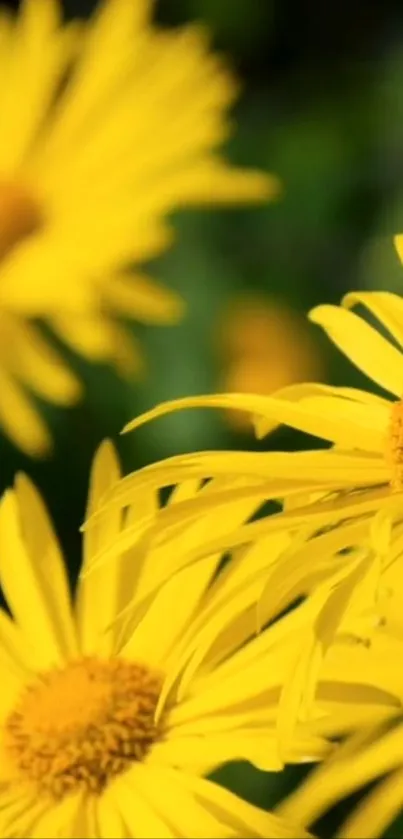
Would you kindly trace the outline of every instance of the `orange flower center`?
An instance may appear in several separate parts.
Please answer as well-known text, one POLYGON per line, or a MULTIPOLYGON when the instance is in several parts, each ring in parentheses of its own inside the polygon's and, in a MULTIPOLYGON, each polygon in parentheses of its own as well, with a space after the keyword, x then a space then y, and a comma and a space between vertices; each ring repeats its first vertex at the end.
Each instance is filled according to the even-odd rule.
POLYGON ((391 410, 391 417, 387 445, 387 460, 391 467, 392 474, 391 479, 391 488, 395 491, 403 491, 403 400, 400 400, 393 404, 391 410))
POLYGON ((155 712, 162 684, 162 676, 140 664, 117 659, 105 661, 87 657, 69 664, 65 668, 45 673, 25 690, 16 707, 8 717, 5 726, 5 750, 22 779, 35 784, 38 790, 58 799, 71 792, 80 791, 100 794, 110 779, 126 770, 135 761, 141 761, 161 733, 161 728, 155 724, 155 712))
POLYGON ((43 220, 40 208, 31 195, 18 184, 13 182, 0 180, 0 259, 7 255, 19 242, 29 236, 40 228, 43 220))

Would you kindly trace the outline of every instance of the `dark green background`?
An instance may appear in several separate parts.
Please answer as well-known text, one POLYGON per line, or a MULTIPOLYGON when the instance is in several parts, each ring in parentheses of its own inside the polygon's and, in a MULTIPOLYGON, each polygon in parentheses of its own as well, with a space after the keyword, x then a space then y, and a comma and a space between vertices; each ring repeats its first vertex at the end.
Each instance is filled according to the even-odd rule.
MULTIPOLYGON (((256 209, 200 211, 176 214, 177 244, 151 267, 155 276, 181 293, 189 305, 186 320, 176 328, 136 328, 143 340, 149 363, 149 377, 139 384, 119 381, 109 369, 89 367, 72 357, 72 362, 87 384, 87 400, 75 409, 64 411, 43 406, 55 435, 55 456, 46 462, 32 463, 4 440, 0 440, 0 491, 10 484, 17 469, 24 469, 36 480, 51 508, 74 577, 79 561, 80 542, 78 528, 83 516, 89 466, 95 448, 106 435, 116 438, 124 423, 160 399, 213 390, 218 377, 213 347, 216 324, 230 296, 242 290, 274 292, 303 312, 318 302, 338 302, 344 292, 357 287, 403 289, 403 273, 393 249, 392 234, 403 229, 403 3, 354 1, 325 4, 317 0, 299 4, 290 0, 161 0, 156 5, 157 16, 166 26, 197 19, 210 23, 214 45, 226 52, 244 83, 244 93, 235 112, 239 130, 227 149, 232 161, 278 173, 286 187, 281 202, 256 209)), ((205 448, 257 447, 249 437, 230 432, 219 414, 212 412, 185 412, 150 425, 118 442, 126 470, 177 452, 205 448)), ((299 769, 271 778, 244 766, 226 770, 225 777, 232 787, 261 806, 268 806, 302 775, 299 769)), ((358 382, 358 378, 323 338, 318 345, 324 357, 328 379, 336 383, 358 382)), ((260 445, 286 448, 307 443, 283 430, 260 445)), ((90 1, 65 0, 66 14, 86 15, 95 4, 90 1)), ((321 825, 321 835, 330 836, 340 812, 321 825)))

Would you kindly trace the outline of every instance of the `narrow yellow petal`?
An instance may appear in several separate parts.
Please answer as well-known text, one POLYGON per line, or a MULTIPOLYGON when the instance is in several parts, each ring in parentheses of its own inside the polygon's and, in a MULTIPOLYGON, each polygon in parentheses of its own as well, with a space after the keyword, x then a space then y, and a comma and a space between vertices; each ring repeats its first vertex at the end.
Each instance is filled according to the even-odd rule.
POLYGON ((403 234, 396 234, 394 238, 394 244, 397 251, 399 257, 402 262, 403 262, 403 234))
POLYGON ((342 798, 384 774, 401 767, 401 758, 403 743, 403 730, 401 726, 397 729, 393 729, 383 736, 377 737, 377 732, 370 729, 365 731, 363 737, 368 741, 360 748, 359 738, 354 752, 356 740, 352 737, 352 748, 348 749, 349 741, 338 758, 337 751, 332 760, 326 763, 310 776, 308 780, 288 799, 278 808, 281 814, 290 817, 298 815, 304 825, 311 824, 322 813, 342 798))
POLYGON ((309 718, 312 714, 312 708, 321 666, 325 655, 333 641, 347 609, 358 585, 366 574, 371 563, 365 554, 336 572, 328 585, 319 586, 311 598, 313 620, 301 641, 292 670, 290 678, 285 681, 279 707, 278 727, 281 746, 286 754, 292 741, 298 720, 309 718))
POLYGON ((21 682, 30 677, 32 662, 32 650, 26 639, 19 629, 14 621, 7 615, 5 611, 0 610, 0 632, 1 654, 2 681, 4 697, 4 701, 7 702, 7 697, 10 691, 12 692, 17 685, 19 689, 21 682))
POLYGON ((325 305, 314 308, 309 314, 310 320, 322 326, 336 346, 367 376, 386 390, 400 398, 402 392, 403 370, 403 355, 376 330, 355 314, 340 307, 325 305))
POLYGON ((375 790, 362 799, 342 827, 341 832, 337 832, 339 839, 360 839, 364 836, 369 838, 382 836, 397 815, 401 812, 403 780, 403 770, 399 770, 381 782, 375 790))
MULTIPOLYGON (((100 565, 94 572, 91 580, 82 574, 77 593, 77 617, 81 649, 84 654, 103 653, 107 654, 111 652, 114 639, 113 632, 106 632, 119 607, 120 564, 117 560, 114 565, 100 565)), ((90 480, 87 512, 90 514, 95 511, 101 499, 107 490, 117 482, 120 476, 120 468, 116 452, 110 441, 103 441, 94 458, 90 480)), ((93 557, 105 543, 113 542, 119 533, 121 526, 121 515, 119 510, 107 510, 90 525, 84 537, 84 553, 83 568, 90 564, 93 557)))
POLYGON ((37 829, 44 819, 45 823, 44 827, 46 831, 46 823, 48 820, 46 816, 46 806, 43 800, 38 800, 34 795, 33 791, 19 790, 19 794, 15 792, 15 786, 11 785, 1 797, 0 802, 1 809, 0 820, 0 831, 3 836, 23 836, 27 831, 36 839, 43 836, 43 839, 50 839, 51 833, 42 831, 38 834, 37 829))
POLYGON ((274 814, 265 812, 243 800, 224 788, 207 780, 189 775, 183 775, 183 784, 186 789, 193 792, 196 798, 208 805, 217 816, 221 818, 234 830, 236 835, 255 835, 263 838, 269 836, 273 839, 290 839, 297 836, 301 839, 308 839, 308 834, 299 824, 298 818, 294 823, 285 820, 274 814))
POLYGON ((59 639, 59 627, 55 622, 55 605, 50 598, 48 585, 44 580, 44 569, 33 563, 24 541, 17 499, 14 492, 7 490, 0 504, 0 556, 2 584, 7 601, 14 616, 26 638, 28 646, 34 649, 35 662, 46 669, 62 661, 64 657, 64 651, 59 639))
POLYGON ((22 389, 5 371, 0 371, 0 389, 1 393, 0 408, 0 424, 13 442, 26 453, 35 457, 41 457, 49 453, 51 449, 51 438, 46 426, 38 413, 22 389))
POLYGON ((78 380, 67 367, 58 353, 53 350, 37 330, 25 321, 21 322, 16 319, 13 325, 13 332, 12 357, 9 362, 10 369, 14 369, 16 376, 20 377, 27 385, 39 394, 55 403, 62 405, 69 405, 75 402, 81 395, 81 386, 78 380))
POLYGON ((403 301, 401 297, 395 294, 388 292, 350 292, 343 298, 342 303, 346 308, 351 308, 358 304, 365 306, 386 328, 399 344, 403 347, 403 301))
MULTIPOLYGON (((287 481, 294 491, 309 490, 313 492, 322 488, 356 488, 389 483, 390 471, 385 461, 359 452, 347 454, 332 449, 320 451, 254 453, 250 452, 203 452, 185 455, 177 455, 143 468, 125 477, 105 499, 109 503, 125 506, 130 503, 132 492, 141 486, 159 488, 190 478, 211 478, 223 475, 244 479, 244 486, 234 488, 233 495, 240 498, 248 492, 247 482, 249 478, 251 496, 255 492, 257 497, 264 487, 267 492, 266 499, 286 496, 287 481)), ((220 497, 217 491, 216 500, 220 497)))
POLYGON ((107 788, 103 794, 99 798, 96 803, 96 807, 97 811, 96 818, 99 834, 99 839, 110 839, 111 836, 115 839, 126 839, 127 835, 126 828, 119 808, 116 800, 113 800, 113 793, 107 788))
POLYGON ((217 565, 219 557, 208 557, 195 566, 180 571, 159 590, 139 625, 122 649, 121 654, 124 658, 147 661, 153 667, 165 669, 169 661, 169 657, 175 644, 187 629, 201 599, 205 593, 208 584, 217 565), (186 591, 186 598, 182 595, 186 591))
POLYGON ((53 803, 51 807, 47 806, 41 801, 44 812, 35 820, 35 824, 29 829, 29 835, 37 839, 52 839, 56 836, 62 839, 77 839, 81 834, 77 829, 79 826, 80 813, 82 806, 82 799, 80 795, 72 795, 58 803, 53 803))
MULTIPOLYGON (((171 828, 173 836, 189 837, 193 839, 219 839, 233 835, 226 825, 222 823, 205 803, 198 800, 182 781, 183 773, 167 768, 146 765, 135 767, 136 771, 131 771, 128 776, 128 786, 142 796, 143 802, 153 809, 166 826, 163 836, 167 836, 167 828, 171 828), (157 788, 159 795, 154 795, 157 788)), ((132 817, 129 823, 135 827, 135 812, 131 806, 132 817)), ((145 836, 155 839, 156 833, 151 834, 149 826, 145 836)))
MULTIPOLYGON (((163 403, 132 421, 122 429, 124 433, 135 429, 146 422, 168 413, 184 409, 205 407, 235 409, 249 412, 262 418, 286 424, 305 432, 345 447, 366 449, 370 451, 378 451, 384 445, 385 423, 381 421, 386 416, 386 412, 380 414, 378 426, 373 427, 370 413, 359 405, 353 406, 346 400, 327 399, 326 397, 308 397, 298 404, 268 396, 237 394, 218 394, 213 396, 205 395, 174 400, 163 403)), ((375 415, 374 422, 379 418, 375 415)))
POLYGON ((48 606, 53 612, 53 620, 54 630, 58 637, 59 643, 67 658, 76 654, 78 649, 76 633, 73 617, 69 586, 63 556, 50 518, 42 499, 32 483, 25 475, 19 474, 16 479, 15 490, 19 511, 22 532, 27 552, 29 553, 32 565, 41 579, 41 584, 47 600, 48 606))
POLYGON ((111 788, 111 798, 121 815, 132 839, 154 839, 159 836, 163 839, 176 839, 177 835, 170 822, 165 818, 165 814, 160 812, 159 803, 159 788, 146 776, 144 764, 134 767, 111 788), (158 788, 158 795, 155 794, 158 788))
POLYGON ((134 318, 140 322, 154 324, 176 324, 183 317, 185 305, 177 293, 164 287, 151 278, 145 276, 138 273, 113 276, 109 284, 103 284, 103 294, 115 311, 134 318))
POLYGON ((3 172, 15 171, 26 162, 27 155, 38 131, 42 126, 44 116, 52 101, 61 79, 76 48, 76 34, 73 28, 58 30, 60 19, 60 6, 55 0, 24 0, 15 28, 13 39, 13 47, 8 59, 7 73, 8 85, 2 96, 1 109, 4 120, 0 148, 0 165, 3 172))
POLYGON ((151 766, 176 766, 182 770, 196 774, 205 775, 217 767, 230 761, 245 760, 267 771, 281 771, 284 766, 278 755, 278 743, 274 725, 270 732, 267 719, 254 729, 237 730, 236 725, 229 731, 207 732, 203 738, 197 731, 192 735, 170 733, 167 740, 155 746, 150 754, 148 762, 151 766))
MULTIPOLYGON (((275 514, 257 521, 244 525, 220 538, 207 541, 196 550, 191 551, 188 556, 189 564, 210 553, 229 550, 249 543, 257 539, 286 528, 304 526, 308 523, 313 527, 323 528, 350 517, 368 516, 390 504, 390 492, 388 487, 363 493, 361 498, 359 495, 343 498, 336 501, 325 501, 318 505, 310 505, 292 508, 286 512, 275 514)), ((267 498, 274 497, 267 494, 267 498)))

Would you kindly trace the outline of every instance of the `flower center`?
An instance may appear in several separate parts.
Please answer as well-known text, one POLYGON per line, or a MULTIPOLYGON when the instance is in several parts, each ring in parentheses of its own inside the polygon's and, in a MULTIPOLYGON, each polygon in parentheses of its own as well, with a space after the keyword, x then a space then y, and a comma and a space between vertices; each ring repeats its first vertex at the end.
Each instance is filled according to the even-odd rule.
POLYGON ((399 400, 392 405, 389 431, 387 445, 387 460, 391 467, 392 474, 390 483, 391 487, 394 491, 399 491, 403 490, 403 400, 399 400))
POLYGON ((64 669, 47 672, 25 690, 16 707, 8 717, 5 726, 5 749, 22 778, 35 784, 38 791, 59 799, 68 793, 78 791, 100 794, 110 779, 126 770, 133 761, 141 761, 161 733, 161 727, 156 725, 154 719, 163 677, 143 665, 118 659, 104 661, 88 657, 68 664, 64 669))
POLYGON ((17 244, 40 228, 43 220, 40 208, 30 194, 23 189, 19 184, 9 181, 0 181, 0 259, 7 255, 17 244))

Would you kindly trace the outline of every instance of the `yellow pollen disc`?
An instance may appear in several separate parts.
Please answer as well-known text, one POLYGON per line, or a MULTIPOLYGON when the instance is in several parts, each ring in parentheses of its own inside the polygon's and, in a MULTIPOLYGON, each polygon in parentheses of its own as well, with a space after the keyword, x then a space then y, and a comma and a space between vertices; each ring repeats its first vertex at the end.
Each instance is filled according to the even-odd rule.
POLYGON ((394 491, 403 491, 403 400, 400 400, 393 404, 391 410, 391 416, 387 447, 387 460, 391 467, 392 474, 390 484, 394 491))
POLYGON ((42 215, 39 207, 29 193, 17 184, 12 182, 0 180, 0 259, 7 255, 17 244, 40 228, 42 224, 42 215))
POLYGON ((142 665, 117 659, 104 661, 93 658, 85 658, 67 665, 64 669, 51 671, 42 675, 26 689, 15 708, 5 722, 5 749, 23 780, 34 783, 38 791, 59 799, 68 793, 80 790, 100 794, 110 779, 126 770, 133 761, 141 761, 161 733, 160 727, 155 724, 154 717, 162 682, 162 676, 142 665))

